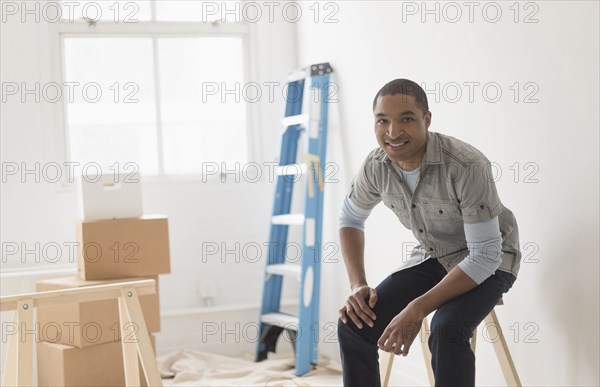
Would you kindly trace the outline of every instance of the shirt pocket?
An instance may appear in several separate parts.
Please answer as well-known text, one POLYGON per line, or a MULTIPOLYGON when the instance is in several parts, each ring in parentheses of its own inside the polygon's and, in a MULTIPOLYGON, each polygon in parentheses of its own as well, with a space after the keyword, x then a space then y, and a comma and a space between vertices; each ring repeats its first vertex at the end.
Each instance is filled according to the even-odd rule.
POLYGON ((440 199, 430 198, 425 198, 424 196, 423 201, 425 212, 425 221, 434 227, 454 227, 462 223, 463 221, 458 204, 451 201, 444 201, 440 199))
POLYGON ((390 208, 397 216, 400 219, 404 226, 410 229, 410 215, 407 209, 403 194, 382 194, 381 197, 382 201, 386 207, 390 208))

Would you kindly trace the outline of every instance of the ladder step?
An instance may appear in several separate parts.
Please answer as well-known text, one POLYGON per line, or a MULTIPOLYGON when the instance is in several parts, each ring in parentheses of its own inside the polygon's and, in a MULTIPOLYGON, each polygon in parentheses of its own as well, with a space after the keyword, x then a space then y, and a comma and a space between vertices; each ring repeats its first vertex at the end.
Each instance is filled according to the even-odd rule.
POLYGON ((300 278, 301 272, 301 264, 293 264, 285 263, 283 264, 272 264, 266 266, 266 272, 270 274, 281 275, 295 276, 300 278))
POLYGON ((281 225, 303 225, 304 223, 304 214, 300 213, 298 214, 288 214, 278 215, 272 216, 272 224, 281 225))
POLYGON ((300 70, 294 71, 288 74, 287 78, 287 82, 289 83, 298 81, 303 80, 307 78, 307 73, 306 69, 304 69, 300 70))
POLYGON ((305 163, 299 164, 295 163, 297 164, 291 164, 280 166, 277 167, 276 172, 278 176, 297 175, 305 175, 306 173, 306 165, 305 163))
POLYGON ((299 317, 283 313, 268 313, 261 316, 261 322, 269 324, 278 326, 283 328, 288 329, 298 330, 299 322, 299 317))
POLYGON ((306 114, 298 114, 300 115, 287 116, 282 119, 282 123, 284 127, 287 127, 295 125, 306 125, 309 121, 309 116, 306 114))

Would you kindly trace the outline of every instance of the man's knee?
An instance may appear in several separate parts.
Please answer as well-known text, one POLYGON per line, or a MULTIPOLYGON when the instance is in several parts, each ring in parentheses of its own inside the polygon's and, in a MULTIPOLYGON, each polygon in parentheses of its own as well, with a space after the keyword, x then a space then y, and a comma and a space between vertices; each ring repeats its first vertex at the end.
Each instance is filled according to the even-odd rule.
POLYGON ((352 320, 348 318, 345 324, 341 319, 338 319, 338 328, 337 332, 339 344, 343 344, 345 342, 350 342, 358 340, 364 342, 376 345, 378 338, 374 329, 364 324, 362 329, 360 329, 354 324, 352 320))
POLYGON ((358 332, 359 330, 353 322, 349 319, 348 318, 347 323, 345 323, 340 319, 338 319, 337 330, 338 338, 340 342, 349 336, 349 335, 354 336, 358 336, 359 334, 358 332))
POLYGON ((448 343, 461 344, 468 343, 473 333, 472 329, 472 324, 465 322, 458 322, 436 314, 433 318, 430 329, 431 329, 428 345, 429 344, 430 349, 436 343, 443 342, 448 343))

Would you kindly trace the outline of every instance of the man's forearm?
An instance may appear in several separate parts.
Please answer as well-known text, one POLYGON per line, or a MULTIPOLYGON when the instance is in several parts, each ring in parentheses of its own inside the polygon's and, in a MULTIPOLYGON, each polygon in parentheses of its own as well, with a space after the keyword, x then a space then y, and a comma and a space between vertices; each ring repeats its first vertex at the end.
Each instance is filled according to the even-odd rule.
POLYGON ((414 305, 423 312, 425 316, 437 309, 442 305, 447 302, 471 290, 477 286, 477 283, 466 274, 457 266, 453 269, 434 287, 424 294, 413 301, 414 305))
POLYGON ((341 249, 349 279, 351 289, 353 289, 357 286, 367 284, 364 266, 364 231, 349 227, 344 227, 339 230, 339 234, 341 245, 341 249))

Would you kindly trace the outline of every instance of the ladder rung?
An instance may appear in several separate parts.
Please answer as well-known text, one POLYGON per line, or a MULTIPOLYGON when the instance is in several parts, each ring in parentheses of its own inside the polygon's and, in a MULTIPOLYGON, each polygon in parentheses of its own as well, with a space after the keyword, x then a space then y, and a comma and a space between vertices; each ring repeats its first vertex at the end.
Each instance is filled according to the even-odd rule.
POLYGON ((306 79, 308 74, 306 69, 304 69, 300 70, 294 71, 288 74, 287 78, 287 82, 289 83, 299 81, 305 79, 306 79))
POLYGON ((305 175, 306 173, 306 165, 307 164, 304 163, 300 164, 291 164, 280 166, 277 167, 276 172, 278 176, 291 175, 305 175))
POLYGON ((303 225, 304 223, 304 214, 299 213, 301 214, 288 214, 278 215, 272 216, 272 224, 281 225, 303 225))
POLYGON ((277 326, 288 329, 298 330, 299 322, 299 317, 283 313, 268 313, 261 316, 261 321, 268 324, 277 326))
POLYGON ((301 264, 293 264, 285 263, 283 264, 272 264, 266 266, 266 272, 270 274, 283 275, 295 276, 299 278, 301 273, 301 264))
POLYGON ((309 120, 309 116, 306 114, 300 114, 298 115, 288 116, 283 118, 282 121, 284 128, 295 125, 305 125, 307 124, 309 120))

